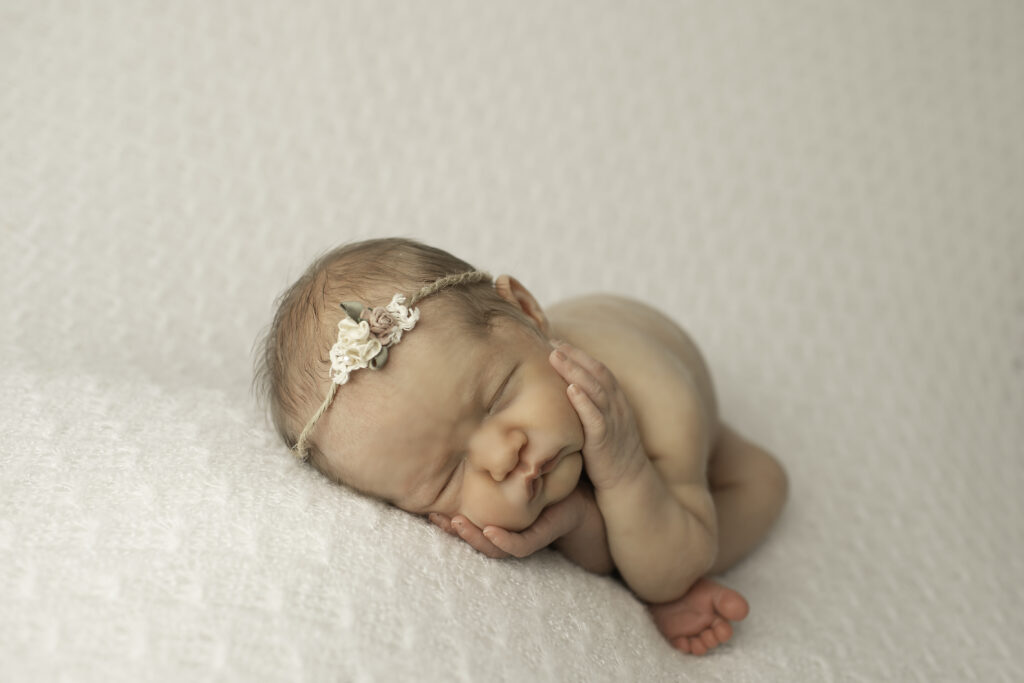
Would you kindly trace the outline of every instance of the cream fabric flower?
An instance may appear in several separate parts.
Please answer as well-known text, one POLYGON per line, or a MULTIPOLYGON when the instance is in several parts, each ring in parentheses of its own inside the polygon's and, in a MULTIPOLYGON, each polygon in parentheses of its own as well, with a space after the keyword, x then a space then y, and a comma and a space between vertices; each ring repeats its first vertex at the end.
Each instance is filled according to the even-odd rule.
POLYGON ((418 308, 410 309, 405 306, 406 297, 401 294, 394 294, 392 301, 384 308, 394 316, 396 325, 392 329, 390 339, 385 343, 389 345, 401 341, 402 332, 412 330, 419 319, 420 312, 418 308))
POLYGON ((357 322, 346 316, 338 324, 338 340, 332 347, 330 352, 331 368, 331 380, 340 385, 347 383, 351 371, 368 367, 370 362, 382 349, 382 343, 371 334, 368 322, 364 320, 357 322))

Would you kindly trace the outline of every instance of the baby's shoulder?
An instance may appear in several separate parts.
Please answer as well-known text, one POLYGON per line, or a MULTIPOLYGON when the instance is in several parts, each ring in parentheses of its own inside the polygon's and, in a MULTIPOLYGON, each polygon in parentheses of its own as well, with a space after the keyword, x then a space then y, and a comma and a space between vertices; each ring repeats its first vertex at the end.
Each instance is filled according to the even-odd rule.
POLYGON ((612 294, 596 294, 569 299, 547 309, 554 337, 561 335, 569 342, 582 348, 609 365, 619 359, 636 361, 642 355, 657 361, 690 365, 695 347, 681 327, 665 314, 644 302, 612 294))
POLYGON ((665 315, 645 302, 614 294, 591 294, 567 299, 548 307, 548 313, 553 322, 574 323, 616 323, 620 325, 627 323, 644 328, 666 326, 675 327, 674 323, 665 315))
POLYGON ((669 317, 645 303, 614 295, 593 295, 565 301, 548 309, 552 335, 578 347, 606 365, 615 376, 631 404, 643 439, 652 456, 686 453, 684 468, 688 475, 696 461, 704 460, 697 452, 706 453, 717 418, 717 410, 708 372, 700 353, 688 335, 669 317))

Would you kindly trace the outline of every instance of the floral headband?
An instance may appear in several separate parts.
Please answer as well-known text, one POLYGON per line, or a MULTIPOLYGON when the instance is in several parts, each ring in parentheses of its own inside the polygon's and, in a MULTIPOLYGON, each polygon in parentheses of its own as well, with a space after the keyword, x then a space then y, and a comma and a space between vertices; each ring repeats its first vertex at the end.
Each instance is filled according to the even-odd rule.
POLYGON ((330 352, 330 387, 324 402, 302 431, 293 449, 297 457, 304 460, 308 457, 308 439, 316 424, 333 402, 338 387, 348 382, 351 372, 365 368, 378 371, 386 364, 390 348, 402 340, 403 333, 413 329, 420 318, 420 310, 412 307, 423 299, 445 289, 493 280, 491 275, 482 271, 470 271, 442 277, 419 290, 408 302, 404 294, 396 293, 388 305, 380 307, 368 307, 358 302, 341 302, 340 307, 347 313, 338 324, 338 337, 330 352))
POLYGON ((411 310, 405 306, 406 296, 396 293, 387 307, 367 308, 357 302, 343 302, 339 305, 348 315, 338 323, 338 340, 332 347, 330 352, 331 368, 330 375, 333 382, 341 386, 347 382, 352 371, 368 367, 374 371, 384 366, 387 360, 389 347, 401 340, 403 331, 412 330, 419 318, 419 308, 411 310))

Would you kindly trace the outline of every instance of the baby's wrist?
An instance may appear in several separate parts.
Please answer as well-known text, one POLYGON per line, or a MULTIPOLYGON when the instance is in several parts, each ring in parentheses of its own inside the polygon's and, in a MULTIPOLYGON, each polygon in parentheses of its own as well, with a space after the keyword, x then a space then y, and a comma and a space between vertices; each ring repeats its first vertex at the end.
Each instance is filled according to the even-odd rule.
POLYGON ((552 544, 554 548, 571 560, 589 571, 600 574, 607 574, 615 568, 609 552, 604 521, 591 489, 581 485, 578 490, 579 501, 578 524, 552 544))
POLYGON ((595 497, 599 504, 601 498, 644 487, 649 484, 652 475, 657 478, 657 474, 650 460, 644 451, 640 449, 635 457, 630 459, 629 463, 625 465, 617 476, 600 482, 594 482, 593 487, 595 497))
POLYGON ((603 488, 594 487, 594 498, 596 506, 606 520, 610 518, 615 520, 614 526, 619 526, 623 520, 632 520, 644 516, 644 511, 661 507, 667 500, 672 498, 663 480, 648 459, 635 473, 618 481, 616 485, 603 488))

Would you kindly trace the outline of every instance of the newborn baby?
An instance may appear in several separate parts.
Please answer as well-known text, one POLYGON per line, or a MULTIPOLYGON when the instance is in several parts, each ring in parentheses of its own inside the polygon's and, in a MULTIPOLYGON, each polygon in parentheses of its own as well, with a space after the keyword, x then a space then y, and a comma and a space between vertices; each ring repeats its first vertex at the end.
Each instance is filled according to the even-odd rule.
POLYGON ((544 309, 518 280, 505 274, 494 278, 446 252, 409 240, 384 238, 338 248, 317 259, 279 299, 276 315, 262 342, 255 381, 267 399, 274 425, 285 442, 327 477, 428 519, 491 557, 526 556, 549 545, 591 572, 616 573, 648 607, 659 630, 679 650, 701 655, 732 637, 731 623, 747 616, 748 606, 742 595, 709 578, 735 564, 763 539, 784 505, 788 479, 776 459, 720 421, 708 369, 692 340, 672 321, 644 303, 607 295, 578 298, 544 309))

